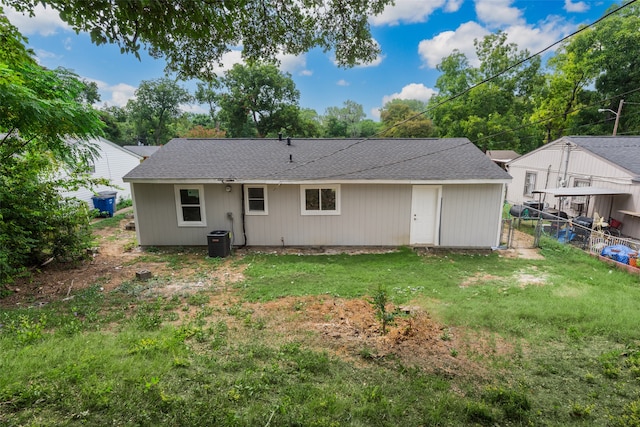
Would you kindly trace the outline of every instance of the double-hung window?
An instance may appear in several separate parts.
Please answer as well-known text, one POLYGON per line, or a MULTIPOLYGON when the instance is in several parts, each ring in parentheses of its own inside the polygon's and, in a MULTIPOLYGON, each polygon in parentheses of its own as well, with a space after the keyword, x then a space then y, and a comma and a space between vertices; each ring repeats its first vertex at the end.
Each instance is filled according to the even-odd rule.
POLYGON ((203 185, 189 185, 187 186, 175 186, 175 194, 177 214, 178 226, 206 226, 206 221, 204 197, 203 185))
MULTIPOLYGON (((587 187, 589 187, 591 184, 590 180, 579 179, 575 179, 574 182, 574 187, 582 188, 587 187)), ((575 203, 586 203, 586 196, 576 196, 572 197, 572 202, 575 203)))
POLYGON ((267 185, 247 185, 245 188, 245 211, 247 215, 268 215, 267 185))
POLYGON ((340 215, 340 185, 303 185, 301 188, 301 215, 340 215))
POLYGON ((526 172, 525 177, 524 189, 523 194, 526 196, 533 196, 533 191, 535 190, 536 186, 537 173, 533 172, 526 172))

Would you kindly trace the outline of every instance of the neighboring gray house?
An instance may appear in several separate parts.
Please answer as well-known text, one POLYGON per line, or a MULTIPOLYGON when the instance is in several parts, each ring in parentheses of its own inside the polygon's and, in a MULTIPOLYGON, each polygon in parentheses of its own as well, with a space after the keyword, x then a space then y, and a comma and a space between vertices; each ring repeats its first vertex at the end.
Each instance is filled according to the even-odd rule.
POLYGON ((505 164, 521 156, 516 152, 512 150, 487 150, 486 155, 493 161, 501 167, 501 168, 506 169, 505 164))
POLYGON ((512 179, 466 138, 450 139, 286 139, 174 139, 125 176, 124 181, 131 183, 138 240, 141 245, 207 245, 206 235, 213 230, 232 230, 234 245, 267 246, 389 246, 412 245, 475 248, 498 247, 505 185, 512 179))
POLYGON ((123 148, 139 156, 144 160, 154 154, 157 150, 161 148, 161 146, 137 145, 124 145, 123 148))
POLYGON ((640 136, 566 136, 547 144, 508 163, 506 168, 513 178, 513 182, 508 186, 507 201, 517 205, 527 200, 542 200, 550 206, 564 210, 570 215, 584 215, 592 217, 597 213, 606 218, 611 217, 623 222, 623 234, 634 237, 640 236, 640 136))
POLYGON ((125 149, 118 145, 103 138, 97 137, 89 141, 97 147, 98 155, 90 166, 92 167, 91 175, 95 178, 105 178, 111 181, 112 186, 102 185, 92 189, 86 188, 82 188, 76 191, 61 193, 66 197, 75 197, 88 203, 91 209, 93 206, 92 198, 97 192, 106 191, 117 191, 117 199, 131 199, 130 185, 123 181, 123 176, 134 168, 139 165, 143 157, 125 149))

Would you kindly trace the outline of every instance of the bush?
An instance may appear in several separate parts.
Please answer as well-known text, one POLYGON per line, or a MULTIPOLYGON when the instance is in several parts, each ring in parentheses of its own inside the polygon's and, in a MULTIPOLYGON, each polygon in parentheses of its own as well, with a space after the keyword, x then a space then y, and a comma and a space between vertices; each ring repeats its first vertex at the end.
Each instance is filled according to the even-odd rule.
POLYGON ((120 210, 129 207, 131 207, 133 203, 131 198, 124 198, 120 197, 117 202, 116 205, 116 210, 120 210))
POLYGON ((37 266, 51 258, 66 262, 78 260, 86 256, 86 249, 91 245, 91 234, 87 204, 75 199, 61 198, 53 183, 19 175, 10 177, 5 175, 0 190, 0 244, 3 250, 0 256, 0 284, 9 283, 32 266, 37 266))

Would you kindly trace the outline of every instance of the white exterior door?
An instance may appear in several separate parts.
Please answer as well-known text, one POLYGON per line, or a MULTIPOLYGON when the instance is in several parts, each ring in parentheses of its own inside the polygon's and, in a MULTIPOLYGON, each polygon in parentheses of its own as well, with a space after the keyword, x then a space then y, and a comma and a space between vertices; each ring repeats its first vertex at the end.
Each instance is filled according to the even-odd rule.
POLYGON ((412 189, 412 202, 411 215, 410 238, 410 244, 415 245, 439 245, 439 234, 441 194, 441 186, 414 185, 412 189))

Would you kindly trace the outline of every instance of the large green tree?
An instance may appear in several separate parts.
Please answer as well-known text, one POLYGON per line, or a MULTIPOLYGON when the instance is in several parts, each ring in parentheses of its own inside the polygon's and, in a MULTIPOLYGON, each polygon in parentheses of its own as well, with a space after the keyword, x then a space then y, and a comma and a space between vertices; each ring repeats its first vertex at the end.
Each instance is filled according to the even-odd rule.
POLYGON ((65 69, 45 70, 36 63, 31 52, 25 48, 26 41, 8 21, 0 8, 0 284, 9 281, 26 268, 49 258, 75 259, 83 254, 90 237, 87 206, 78 201, 60 197, 59 190, 90 184, 86 174, 88 163, 96 151, 84 139, 101 134, 102 124, 96 111, 86 102, 88 90, 87 85, 65 69), (60 167, 72 171, 69 179, 58 179, 60 167))
POLYGON ((426 108, 425 103, 418 100, 409 100, 395 99, 385 104, 381 111, 381 119, 384 131, 382 135, 386 137, 403 138, 431 137, 435 135, 434 127, 431 120, 423 113, 426 108))
POLYGON ((220 80, 222 90, 218 97, 218 104, 221 110, 219 116, 230 137, 249 137, 256 136, 263 137, 285 131, 292 133, 299 117, 299 110, 298 103, 300 95, 290 74, 281 72, 274 64, 235 64, 220 80))
POLYGON ((442 73, 435 84, 440 93, 430 99, 429 106, 430 114, 438 131, 438 135, 444 137, 467 137, 483 149, 511 149, 525 153, 541 144, 542 136, 539 128, 530 126, 529 119, 535 107, 534 100, 543 82, 540 59, 536 57, 526 62, 521 62, 530 55, 527 50, 519 50, 516 44, 506 42, 506 33, 499 32, 475 41, 476 52, 480 62, 480 67, 472 67, 464 54, 455 51, 440 64, 438 68, 442 73))
POLYGON ((135 92, 135 99, 129 100, 126 107, 134 124, 139 142, 151 145, 161 145, 169 141, 174 135, 170 127, 181 115, 180 105, 191 101, 192 97, 187 90, 168 77, 158 79, 143 81, 135 92))
POLYGON ((325 110, 325 115, 322 117, 327 137, 357 137, 361 136, 360 123, 366 116, 362 105, 352 100, 348 100, 344 102, 342 107, 335 106, 329 107, 325 110))
POLYGON ((230 46, 242 46, 244 57, 250 60, 271 60, 281 53, 297 55, 316 47, 332 51, 339 65, 348 66, 368 62, 380 53, 379 45, 372 39, 368 21, 370 17, 381 13, 394 0, 330 0, 326 1, 308 0, 293 1, 235 0, 211 1, 111 0, 94 1, 80 0, 0 0, 20 11, 33 12, 36 5, 42 3, 59 12, 61 18, 76 30, 88 32, 95 44, 115 43, 125 52, 137 53, 145 47, 155 56, 166 58, 170 70, 177 71, 184 77, 206 77, 211 64, 220 62, 224 53, 230 50, 230 46))
POLYGON ((610 134, 613 129, 615 118, 622 99, 626 102, 621 110, 618 133, 633 132, 640 128, 640 20, 640 5, 635 3, 628 5, 563 43, 548 63, 549 67, 543 96, 539 98, 538 104, 532 120, 544 123, 547 141, 553 140, 564 134, 610 134), (605 108, 605 112, 597 111, 605 108))

